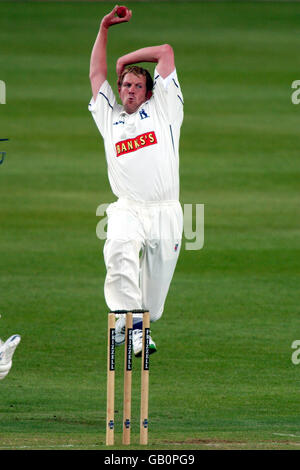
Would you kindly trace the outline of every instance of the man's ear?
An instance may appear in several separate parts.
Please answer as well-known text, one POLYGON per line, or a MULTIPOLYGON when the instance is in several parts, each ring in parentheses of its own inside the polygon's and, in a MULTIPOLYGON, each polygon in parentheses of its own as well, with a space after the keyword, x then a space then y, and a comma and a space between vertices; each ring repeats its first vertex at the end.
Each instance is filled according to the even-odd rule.
POLYGON ((152 94, 153 94, 151 90, 150 90, 148 91, 147 91, 146 95, 146 99, 149 100, 151 98, 152 94))

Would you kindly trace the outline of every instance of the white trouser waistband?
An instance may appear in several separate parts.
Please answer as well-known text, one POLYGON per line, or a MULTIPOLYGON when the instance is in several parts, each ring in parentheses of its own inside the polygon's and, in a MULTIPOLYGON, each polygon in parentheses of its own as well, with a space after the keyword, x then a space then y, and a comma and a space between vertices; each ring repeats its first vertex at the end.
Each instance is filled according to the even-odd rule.
POLYGON ((151 207, 172 206, 177 206, 181 203, 177 200, 170 200, 150 201, 139 201, 123 197, 120 197, 116 202, 125 207, 130 207, 134 206, 139 207, 151 207))

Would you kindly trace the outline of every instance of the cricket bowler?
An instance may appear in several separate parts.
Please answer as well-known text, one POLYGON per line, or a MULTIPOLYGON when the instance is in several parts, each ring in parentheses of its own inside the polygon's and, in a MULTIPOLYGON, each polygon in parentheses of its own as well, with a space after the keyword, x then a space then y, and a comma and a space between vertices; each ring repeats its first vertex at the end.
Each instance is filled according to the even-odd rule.
MULTIPOLYGON (((112 191, 118 199, 107 207, 107 236, 104 247, 104 259, 106 267, 104 290, 105 300, 110 311, 149 309, 151 322, 159 320, 162 316, 167 295, 179 255, 183 228, 183 214, 179 199, 179 146, 180 130, 183 119, 183 98, 176 70, 173 49, 167 44, 142 48, 124 55, 117 60, 116 67, 119 97, 122 104, 118 104, 116 97, 107 79, 107 40, 109 27, 120 26, 120 41, 122 45, 122 34, 126 34, 125 27, 120 25, 131 20, 132 11, 127 9, 125 17, 116 17, 117 4, 110 13, 103 17, 90 59, 90 79, 93 96, 89 104, 89 109, 104 141, 109 181, 112 191), (156 63, 153 80, 148 70, 135 65, 142 62, 156 63)), ((140 356, 142 348, 142 315, 135 314, 133 322, 133 349, 135 356, 140 356)), ((120 315, 116 323, 116 345, 122 345, 125 339, 125 315, 120 315)), ((150 354, 156 351, 156 344, 150 336, 150 354)))
POLYGON ((12 366, 12 359, 15 351, 21 340, 21 339, 20 335, 15 334, 11 336, 4 342, 0 339, 0 380, 4 379, 8 374, 12 366))

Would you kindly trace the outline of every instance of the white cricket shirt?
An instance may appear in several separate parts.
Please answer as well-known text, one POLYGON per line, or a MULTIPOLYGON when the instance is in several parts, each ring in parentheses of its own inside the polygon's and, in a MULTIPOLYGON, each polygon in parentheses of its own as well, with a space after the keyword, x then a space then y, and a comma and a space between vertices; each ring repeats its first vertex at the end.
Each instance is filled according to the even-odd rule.
POLYGON ((180 129, 183 118, 183 99, 177 76, 176 69, 164 80, 155 69, 153 94, 149 100, 143 103, 135 113, 127 114, 122 106, 117 103, 116 98, 108 82, 103 83, 97 96, 96 101, 92 98, 89 104, 89 109, 104 140, 105 149, 108 168, 108 176, 112 191, 118 198, 123 197, 139 201, 154 201, 179 200, 179 145, 180 129))

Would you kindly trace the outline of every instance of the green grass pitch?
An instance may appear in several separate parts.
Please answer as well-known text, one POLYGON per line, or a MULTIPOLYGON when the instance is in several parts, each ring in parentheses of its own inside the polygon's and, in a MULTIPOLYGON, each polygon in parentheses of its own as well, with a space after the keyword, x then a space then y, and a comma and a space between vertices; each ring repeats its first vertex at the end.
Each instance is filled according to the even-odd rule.
MULTIPOLYGON (((299 305, 300 257, 299 135, 300 107, 291 103, 292 82, 300 78, 299 60, 300 38, 300 3, 128 2, 133 14, 132 22, 109 30, 109 78, 116 90, 115 61, 131 49, 169 42, 175 51, 177 69, 185 100, 185 115, 181 139, 181 202, 205 205, 205 240, 203 250, 193 251, 182 250, 162 319, 151 327, 159 351, 150 360, 149 449, 297 449, 300 445, 299 406, 300 367, 291 362, 293 340, 300 339, 299 305)), ((102 253, 103 242, 96 237, 97 206, 115 200, 108 183, 102 140, 86 107, 90 99, 89 60, 100 20, 115 4, 92 2, 0 2, 1 59, 0 79, 6 82, 6 104, 0 104, 0 138, 9 138, 0 149, 8 153, 0 168, 0 333, 2 340, 16 332, 22 336, 9 376, 0 383, 0 449, 105 449, 105 437, 107 308, 102 294, 105 271, 102 253)), ((116 449, 121 449, 123 349, 117 349, 116 449)), ((138 441, 140 361, 134 360, 132 448, 139 448, 138 441)))

